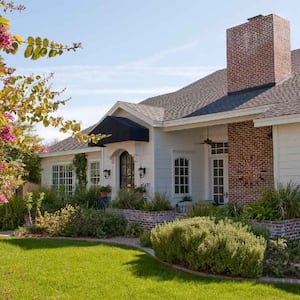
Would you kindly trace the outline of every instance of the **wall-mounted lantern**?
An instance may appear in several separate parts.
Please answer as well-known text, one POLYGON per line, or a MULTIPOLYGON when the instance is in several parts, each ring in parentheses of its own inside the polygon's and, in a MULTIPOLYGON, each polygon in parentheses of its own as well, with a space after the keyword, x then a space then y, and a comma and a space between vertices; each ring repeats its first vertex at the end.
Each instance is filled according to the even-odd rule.
POLYGON ((146 172, 146 168, 141 167, 138 169, 140 178, 143 178, 145 176, 146 172))
POLYGON ((110 177, 111 173, 112 172, 108 169, 104 169, 106 170, 103 170, 104 178, 107 179, 110 177))

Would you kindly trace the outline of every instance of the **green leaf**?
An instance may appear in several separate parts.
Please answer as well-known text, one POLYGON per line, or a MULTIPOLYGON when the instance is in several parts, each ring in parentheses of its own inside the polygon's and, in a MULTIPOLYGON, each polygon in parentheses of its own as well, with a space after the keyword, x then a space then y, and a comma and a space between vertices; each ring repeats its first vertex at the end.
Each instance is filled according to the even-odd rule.
POLYGON ((44 127, 48 127, 50 124, 50 123, 48 119, 44 119, 43 122, 44 127))
POLYGON ((26 48, 26 49, 24 53, 25 58, 27 58, 31 56, 32 56, 33 52, 33 48, 34 49, 32 45, 30 43, 26 48))
POLYGON ((35 49, 33 54, 31 58, 32 60, 36 60, 40 58, 40 54, 41 48, 40 47, 36 47, 36 49, 35 49))
POLYGON ((44 57, 47 53, 47 48, 43 48, 39 51, 41 52, 39 53, 41 57, 44 57))
POLYGON ((35 40, 35 44, 38 46, 40 46, 42 43, 42 39, 39 37, 38 36, 35 40))
POLYGON ((27 42, 29 45, 33 45, 34 43, 34 38, 30 36, 27 38, 27 42))
POLYGON ((23 40, 21 36, 17 35, 13 35, 14 38, 19 45, 22 45, 23 44, 23 40))
POLYGON ((13 42, 12 45, 13 48, 10 52, 10 53, 15 54, 18 50, 18 43, 17 42, 13 42))
POLYGON ((51 57, 55 57, 57 55, 57 51, 55 49, 51 49, 48 56, 51 57))
POLYGON ((43 47, 45 47, 45 48, 49 46, 49 41, 46 37, 44 40, 43 38, 43 47))

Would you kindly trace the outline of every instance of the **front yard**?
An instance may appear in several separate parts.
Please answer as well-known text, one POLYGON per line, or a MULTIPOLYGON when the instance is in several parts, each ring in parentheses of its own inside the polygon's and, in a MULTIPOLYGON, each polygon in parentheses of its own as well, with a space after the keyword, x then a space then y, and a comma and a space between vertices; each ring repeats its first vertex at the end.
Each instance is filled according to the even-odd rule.
POLYGON ((300 299, 300 290, 298 285, 270 284, 263 284, 252 281, 240 281, 222 280, 203 278, 177 272, 162 265, 148 255, 140 251, 121 246, 116 246, 89 242, 65 240, 0 238, 0 298, 5 299, 129 299, 223 299, 252 299, 300 299))

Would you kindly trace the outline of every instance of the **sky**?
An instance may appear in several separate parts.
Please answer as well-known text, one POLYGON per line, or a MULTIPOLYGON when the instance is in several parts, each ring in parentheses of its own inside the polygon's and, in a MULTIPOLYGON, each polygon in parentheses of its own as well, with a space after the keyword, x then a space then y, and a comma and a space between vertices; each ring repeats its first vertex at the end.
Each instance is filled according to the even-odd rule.
MULTIPOLYGON (((219 1, 185 0, 87 0, 83 1, 65 0, 25 0, 21 2, 14 0, 15 4, 23 4, 27 9, 21 13, 15 12, 8 15, 11 21, 11 33, 18 34, 24 38, 30 35, 43 37, 66 44, 81 42, 83 47, 75 52, 68 52, 60 57, 50 59, 46 58, 35 61, 23 58, 23 50, 16 55, 5 56, 7 66, 15 67, 20 74, 45 74, 54 73, 52 84, 54 89, 66 89, 62 97, 64 99, 71 98, 67 105, 59 110, 59 115, 80 121, 82 128, 86 128, 102 119, 108 110, 118 101, 125 101, 137 103, 149 97, 175 91, 215 71, 226 67, 226 29, 246 22, 248 18, 261 14, 266 15, 273 13, 289 20, 291 27, 291 49, 300 48, 300 0, 254 0, 250 1, 236 0, 219 1)), ((39 126, 36 132, 43 138, 45 143, 51 143, 68 136, 60 134, 57 129, 49 128, 45 129, 39 126)))

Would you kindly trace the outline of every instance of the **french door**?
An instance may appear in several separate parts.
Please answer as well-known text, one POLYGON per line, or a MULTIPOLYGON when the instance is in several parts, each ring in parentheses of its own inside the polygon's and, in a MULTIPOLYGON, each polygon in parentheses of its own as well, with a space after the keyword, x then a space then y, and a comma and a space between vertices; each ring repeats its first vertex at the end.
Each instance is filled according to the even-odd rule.
POLYGON ((134 187, 134 160, 132 155, 131 155, 126 151, 124 151, 120 156, 120 187, 122 188, 133 189, 134 187))
POLYGON ((211 161, 212 175, 212 198, 215 204, 219 204, 220 205, 224 204, 228 202, 228 168, 227 157, 223 156, 218 156, 216 157, 212 157, 211 161))

